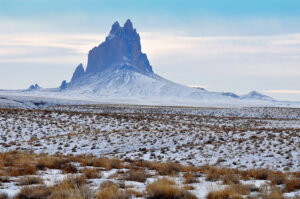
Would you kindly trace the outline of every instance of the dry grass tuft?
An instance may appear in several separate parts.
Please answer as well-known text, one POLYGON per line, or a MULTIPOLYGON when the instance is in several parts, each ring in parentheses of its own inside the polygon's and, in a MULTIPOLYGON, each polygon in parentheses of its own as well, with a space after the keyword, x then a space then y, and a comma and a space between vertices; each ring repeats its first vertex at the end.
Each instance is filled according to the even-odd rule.
POLYGON ((183 171, 184 167, 180 164, 172 162, 164 163, 153 162, 149 164, 149 169, 155 170, 161 175, 169 175, 173 176, 178 174, 179 172, 183 171))
POLYGON ((125 191, 127 195, 131 196, 130 197, 134 196, 135 197, 139 197, 140 198, 144 196, 144 193, 136 191, 137 190, 130 189, 126 189, 125 191))
POLYGON ((190 185, 184 185, 183 188, 185 190, 194 190, 196 188, 194 186, 190 185))
POLYGON ((214 167, 210 167, 205 171, 206 173, 206 180, 209 181, 216 181, 221 179, 221 175, 220 170, 214 167))
POLYGON ((49 189, 45 186, 35 186, 33 187, 25 187, 21 189, 20 193, 15 196, 15 199, 47 199, 50 195, 51 193, 49 189))
POLYGON ((294 178, 287 180, 286 179, 285 186, 285 190, 286 192, 290 192, 295 191, 300 189, 300 178, 298 178, 294 177, 294 178))
POLYGON ((7 176, 12 176, 14 177, 28 175, 35 175, 37 170, 36 171, 36 167, 31 165, 26 164, 22 166, 17 165, 19 166, 15 167, 8 167, 6 171, 5 171, 7 176))
POLYGON ((271 171, 267 169, 262 169, 260 170, 250 170, 249 172, 249 176, 255 179, 262 180, 266 180, 270 177, 271 173, 271 171))
POLYGON ((69 163, 62 165, 62 166, 61 170, 65 173, 77 173, 78 171, 76 167, 77 166, 75 166, 70 163, 69 163))
POLYGON ((185 181, 184 182, 185 184, 198 183, 199 181, 198 177, 193 174, 189 172, 190 173, 185 173, 184 175, 185 181))
POLYGON ((124 179, 123 180, 133 181, 142 182, 142 183, 146 182, 147 178, 151 177, 150 176, 149 174, 148 176, 145 170, 146 169, 130 169, 125 175, 124 179))
POLYGON ((81 169, 80 172, 80 173, 84 174, 84 175, 87 179, 91 179, 100 178, 102 175, 100 170, 99 169, 89 168, 83 168, 85 169, 81 169))
POLYGON ((278 185, 285 184, 287 180, 287 175, 283 173, 279 172, 269 172, 269 174, 268 178, 271 182, 272 185, 278 185))
POLYGON ((149 196, 148 198, 151 199, 196 199, 197 197, 189 192, 183 189, 177 187, 174 181, 172 181, 166 178, 161 178, 163 179, 159 179, 146 187, 146 190, 149 196))
POLYGON ((241 196, 245 195, 249 195, 250 191, 250 186, 242 185, 238 184, 234 184, 224 189, 219 191, 211 192, 207 195, 207 199, 240 199, 244 198, 241 196))
POLYGON ((235 184, 239 184, 240 182, 240 178, 239 171, 234 169, 222 169, 222 177, 221 177, 224 184, 228 184, 230 185, 235 184))
POLYGON ((263 193, 260 193, 259 198, 266 199, 284 199, 284 198, 281 191, 277 188, 275 188, 273 187, 271 191, 266 190, 265 189, 263 193))
POLYGON ((221 191, 210 192, 207 196, 207 199, 242 199, 242 196, 240 194, 232 192, 228 189, 225 189, 221 191))
POLYGON ((117 159, 110 159, 105 157, 103 158, 95 158, 92 162, 90 166, 98 167, 102 167, 106 169, 107 170, 115 169, 119 169, 123 168, 121 160, 117 159))
POLYGON ((50 199, 90 199, 94 198, 94 193, 87 185, 87 179, 83 176, 78 176, 76 177, 69 177, 65 179, 65 180, 51 188, 51 192, 50 199))
POLYGON ((129 199, 130 197, 129 193, 127 193, 124 191, 120 190, 119 186, 114 183, 110 181, 105 181, 100 185, 100 189, 98 193, 96 195, 97 199, 129 199))
POLYGON ((18 185, 23 185, 21 186, 26 185, 41 184, 43 184, 43 179, 39 177, 30 176, 27 176, 20 178, 18 182, 18 185))

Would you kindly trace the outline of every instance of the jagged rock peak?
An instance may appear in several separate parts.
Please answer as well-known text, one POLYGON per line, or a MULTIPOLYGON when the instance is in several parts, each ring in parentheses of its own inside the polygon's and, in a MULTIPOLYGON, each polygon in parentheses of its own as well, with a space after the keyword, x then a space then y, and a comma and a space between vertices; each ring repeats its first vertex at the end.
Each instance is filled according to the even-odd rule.
POLYGON ((71 81, 72 82, 76 81, 78 79, 84 75, 84 69, 82 63, 80 63, 77 67, 73 74, 71 81))
POLYGON ((116 31, 120 29, 121 28, 119 23, 117 20, 112 26, 111 32, 112 31, 116 31))
POLYGON ((109 34, 106 38, 106 40, 108 40, 112 39, 115 35, 115 34, 121 30, 121 26, 120 26, 118 21, 116 21, 112 26, 111 30, 109 34))
POLYGON ((117 21, 113 24, 109 34, 104 42, 97 47, 93 48, 89 53, 88 58, 88 62, 86 70, 86 73, 98 73, 103 72, 107 70, 113 70, 122 67, 129 68, 137 72, 145 74, 152 74, 153 72, 152 67, 149 62, 146 54, 142 53, 141 50, 140 37, 136 30, 133 26, 132 22, 128 19, 125 23, 122 28, 117 21))
POLYGON ((63 90, 67 89, 67 85, 68 85, 66 81, 67 80, 63 80, 59 88, 61 89, 59 90, 63 90))
POLYGON ((32 90, 36 90, 42 88, 37 84, 33 84, 27 89, 32 90))
POLYGON ((117 20, 114 24, 113 24, 109 34, 106 38, 106 41, 108 41, 116 37, 117 36, 122 36, 126 35, 128 39, 129 38, 134 38, 139 39, 139 35, 137 34, 136 29, 133 28, 133 26, 132 22, 128 19, 125 23, 123 27, 122 28, 117 20))
POLYGON ((131 19, 127 19, 127 20, 124 25, 124 29, 128 31, 132 31, 133 29, 133 25, 131 21, 129 20, 131 19))

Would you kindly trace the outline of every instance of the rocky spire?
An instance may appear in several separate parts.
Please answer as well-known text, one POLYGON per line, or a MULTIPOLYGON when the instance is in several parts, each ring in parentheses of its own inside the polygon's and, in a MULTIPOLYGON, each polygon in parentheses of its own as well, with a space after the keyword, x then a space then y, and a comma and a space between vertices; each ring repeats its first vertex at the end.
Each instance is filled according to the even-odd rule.
POLYGON ((63 90, 67 89, 67 85, 68 85, 66 81, 67 80, 63 80, 59 88, 61 89, 59 90, 63 90))
POLYGON ((116 21, 112 26, 111 32, 116 32, 121 28, 118 21, 116 21))
POLYGON ((71 81, 72 82, 76 81, 78 79, 84 75, 84 69, 82 63, 80 63, 77 67, 74 73, 73 74, 71 81))
POLYGON ((133 31, 133 25, 131 21, 130 20, 129 18, 125 23, 124 26, 125 31, 133 31))
POLYGON ((105 41, 97 47, 93 48, 89 53, 88 58, 88 63, 86 73, 99 73, 103 72, 107 70, 113 70, 119 67, 128 67, 137 72, 145 74, 149 74, 153 73, 152 68, 145 53, 144 55, 141 51, 140 36, 133 27, 132 23, 129 19, 125 22, 124 27, 120 27, 119 23, 115 22, 112 26, 111 30, 105 41))
POLYGON ((117 20, 112 26, 111 30, 109 34, 106 38, 106 42, 107 41, 115 37, 116 33, 118 33, 119 32, 121 28, 117 20))
POLYGON ((32 84, 28 89, 29 90, 37 90, 41 88, 37 83, 36 84, 32 84))

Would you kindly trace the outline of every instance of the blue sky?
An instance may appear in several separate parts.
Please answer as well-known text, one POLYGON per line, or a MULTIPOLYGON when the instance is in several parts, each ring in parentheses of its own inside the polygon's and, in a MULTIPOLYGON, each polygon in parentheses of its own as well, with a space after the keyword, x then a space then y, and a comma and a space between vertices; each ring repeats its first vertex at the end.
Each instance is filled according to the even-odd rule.
POLYGON ((43 87, 57 87, 63 79, 69 80, 75 67, 81 62, 86 66, 86 61, 88 50, 102 42, 109 31, 111 24, 117 20, 123 24, 128 17, 132 20, 141 36, 143 51, 147 53, 154 70, 159 74, 173 81, 188 85, 198 85, 214 91, 230 91, 241 94, 256 90, 280 99, 300 100, 299 78, 300 74, 300 0, 176 0, 75 0, 0 0, 0 89, 10 89, 25 88, 34 83, 38 83, 43 87))
POLYGON ((285 1, 281 0, 203 0, 150 0, 101 0, 49 0, 1 0, 1 13, 14 16, 18 15, 21 16, 32 16, 50 14, 79 12, 93 14, 98 14, 102 12, 114 14, 118 13, 123 15, 129 12, 133 12, 138 15, 146 15, 161 14, 172 15, 178 17, 184 17, 188 15, 192 15, 199 16, 203 15, 218 16, 269 16, 299 16, 299 11, 298 7, 300 4, 298 0, 289 0, 285 1))

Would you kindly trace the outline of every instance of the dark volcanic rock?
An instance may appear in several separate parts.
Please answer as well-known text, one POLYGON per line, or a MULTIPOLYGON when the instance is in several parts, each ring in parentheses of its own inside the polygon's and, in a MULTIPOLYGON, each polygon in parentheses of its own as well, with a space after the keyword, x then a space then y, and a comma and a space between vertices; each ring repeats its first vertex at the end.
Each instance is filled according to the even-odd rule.
POLYGON ((38 84, 33 84, 27 89, 30 90, 37 90, 41 88, 38 84))
POLYGON ((66 80, 63 80, 59 88, 61 89, 59 90, 65 90, 67 88, 67 84, 66 80))
POLYGON ((82 64, 79 64, 76 69, 74 73, 73 74, 71 81, 72 82, 76 81, 78 79, 84 75, 84 69, 82 64))
POLYGON ((113 70, 120 67, 128 67, 133 70, 140 73, 145 74, 153 74, 152 68, 147 58, 146 54, 142 53, 141 50, 140 37, 134 28, 130 20, 127 20, 123 27, 120 26, 118 22, 115 22, 112 27, 110 33, 106 38, 105 42, 98 46, 94 48, 89 52, 88 59, 88 63, 86 73, 99 73, 103 72, 107 70, 113 70))

